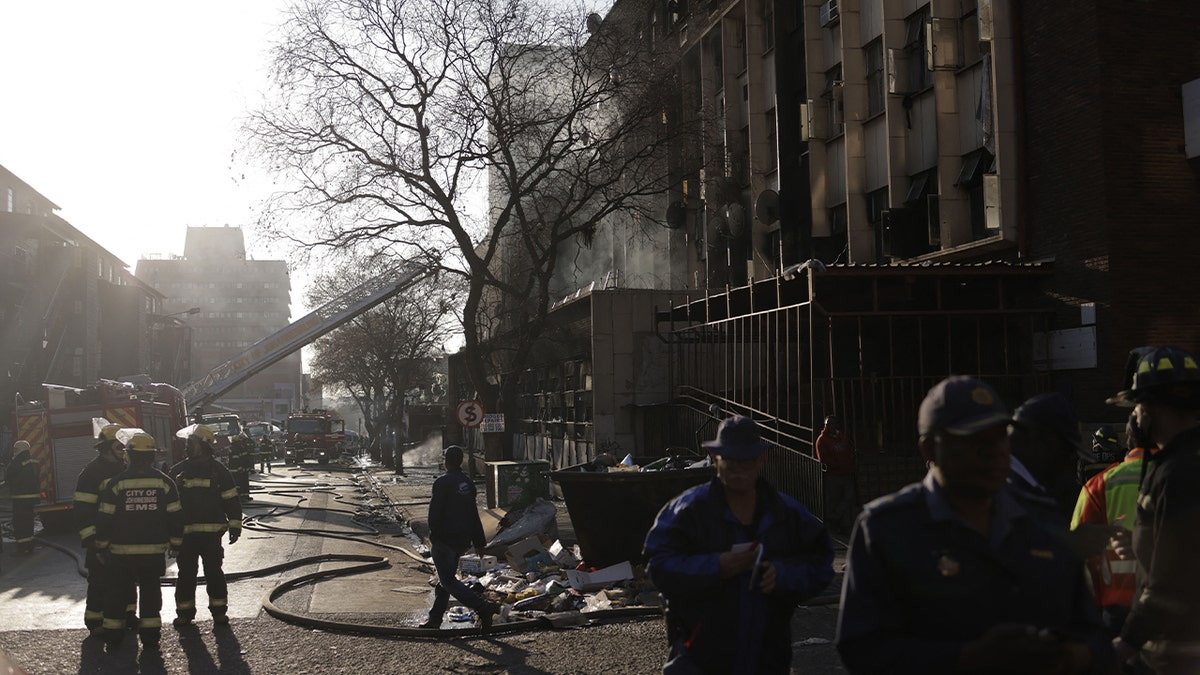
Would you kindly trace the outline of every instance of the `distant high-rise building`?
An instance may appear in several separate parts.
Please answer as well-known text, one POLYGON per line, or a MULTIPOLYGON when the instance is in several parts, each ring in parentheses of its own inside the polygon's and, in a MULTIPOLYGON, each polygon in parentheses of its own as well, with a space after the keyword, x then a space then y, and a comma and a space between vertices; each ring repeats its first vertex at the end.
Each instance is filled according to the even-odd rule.
MULTIPOLYGON (((190 325, 192 332, 190 372, 181 377, 180 385, 200 377, 262 339, 290 324, 290 283, 286 262, 279 260, 252 260, 247 258, 242 228, 227 227, 188 227, 183 256, 166 259, 142 259, 137 262, 136 275, 165 295, 163 316, 178 316, 190 325)), ((301 404, 301 357, 297 351, 239 385, 214 403, 208 412, 231 409, 246 419, 278 419, 301 404)))

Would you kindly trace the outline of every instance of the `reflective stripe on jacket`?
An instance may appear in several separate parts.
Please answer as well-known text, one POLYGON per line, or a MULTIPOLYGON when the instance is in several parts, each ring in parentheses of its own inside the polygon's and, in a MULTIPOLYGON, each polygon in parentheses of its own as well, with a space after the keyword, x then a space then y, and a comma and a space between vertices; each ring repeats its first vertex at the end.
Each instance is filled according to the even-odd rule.
MULTIPOLYGON (((1132 531, 1136 515, 1138 492, 1143 462, 1143 449, 1136 448, 1129 451, 1122 462, 1114 464, 1089 479, 1080 492, 1071 524, 1073 530, 1082 523, 1105 524, 1118 524, 1132 531)), ((1101 607, 1114 606, 1130 607, 1136 588, 1136 562, 1132 560, 1120 560, 1110 545, 1103 554, 1086 560, 1097 602, 1101 607)))

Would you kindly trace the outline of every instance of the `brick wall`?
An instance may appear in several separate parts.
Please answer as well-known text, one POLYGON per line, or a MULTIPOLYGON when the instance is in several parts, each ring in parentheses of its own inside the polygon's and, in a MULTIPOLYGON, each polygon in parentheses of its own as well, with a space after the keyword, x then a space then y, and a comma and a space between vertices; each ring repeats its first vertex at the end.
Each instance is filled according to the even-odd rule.
POLYGON ((1070 2, 1022 2, 1019 23, 1025 117, 1026 215, 1027 255, 1034 258, 1053 257, 1055 273, 1045 292, 1057 309, 1055 328, 1079 326, 1079 303, 1096 302, 1098 368, 1086 371, 1063 371, 1055 374, 1056 387, 1071 395, 1083 420, 1123 421, 1124 416, 1104 405, 1102 400, 1119 386, 1128 349, 1146 343, 1174 344, 1193 350, 1200 349, 1200 313, 1189 290, 1200 287, 1200 169, 1184 158, 1180 85, 1200 75, 1200 17, 1191 0, 1169 0, 1152 3, 1121 0, 1074 0, 1070 2))

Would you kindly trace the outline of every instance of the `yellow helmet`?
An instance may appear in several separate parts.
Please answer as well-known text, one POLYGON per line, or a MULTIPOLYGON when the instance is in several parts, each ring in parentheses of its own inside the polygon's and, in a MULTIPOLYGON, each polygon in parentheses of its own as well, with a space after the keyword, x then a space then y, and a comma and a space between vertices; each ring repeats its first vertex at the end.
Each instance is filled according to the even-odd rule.
POLYGON ((108 424, 103 426, 98 434, 96 446, 99 448, 103 448, 107 447, 108 443, 116 439, 116 434, 122 427, 117 424, 108 424))
POLYGON ((140 432, 131 436, 126 446, 127 450, 134 452, 153 452, 157 450, 156 443, 153 437, 149 433, 140 432))
POLYGON ((196 425, 189 437, 193 436, 197 437, 211 445, 215 445, 216 441, 215 435, 211 429, 203 425, 196 425))

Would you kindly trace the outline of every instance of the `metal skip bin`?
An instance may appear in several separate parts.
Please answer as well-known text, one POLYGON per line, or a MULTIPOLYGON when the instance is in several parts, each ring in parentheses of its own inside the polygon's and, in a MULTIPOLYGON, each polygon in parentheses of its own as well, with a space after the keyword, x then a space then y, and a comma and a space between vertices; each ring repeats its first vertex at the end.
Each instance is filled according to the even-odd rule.
MULTIPOLYGON (((685 490, 708 481, 716 475, 713 467, 652 471, 617 471, 601 472, 586 470, 592 465, 580 464, 549 473, 550 478, 559 483, 584 561, 598 568, 626 561, 641 562, 645 538, 659 510, 670 500, 685 490)), ((646 464, 658 458, 642 458, 646 464)))
POLYGON ((547 498, 549 494, 547 475, 549 468, 549 462, 542 460, 529 461, 499 461, 487 462, 488 470, 488 481, 489 507, 494 508, 514 509, 534 503, 537 498, 547 498))

